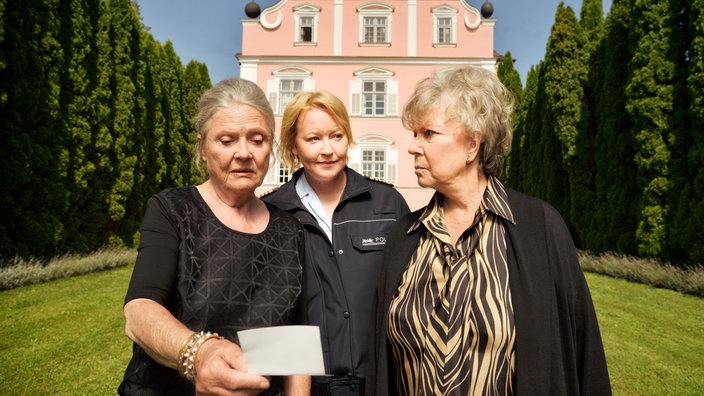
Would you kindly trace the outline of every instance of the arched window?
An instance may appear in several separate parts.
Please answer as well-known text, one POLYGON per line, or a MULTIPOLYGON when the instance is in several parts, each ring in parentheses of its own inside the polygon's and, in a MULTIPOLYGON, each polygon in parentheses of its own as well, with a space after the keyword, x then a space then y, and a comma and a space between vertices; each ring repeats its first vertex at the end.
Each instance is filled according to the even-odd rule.
POLYGON ((267 81, 267 85, 268 97, 275 114, 282 115, 287 104, 297 93, 304 91, 311 91, 315 89, 315 81, 310 78, 311 72, 304 68, 296 66, 284 66, 276 69, 272 72, 273 78, 267 81))
POLYGON ((370 133, 360 137, 356 140, 355 145, 349 152, 349 165, 362 175, 395 184, 398 178, 397 173, 398 154, 396 149, 393 148, 393 140, 384 135, 375 133, 370 133))
POLYGON ((395 73, 387 69, 376 67, 369 67, 353 73, 357 79, 350 81, 350 115, 368 117, 384 117, 397 115, 398 102, 398 81, 393 79, 395 73))

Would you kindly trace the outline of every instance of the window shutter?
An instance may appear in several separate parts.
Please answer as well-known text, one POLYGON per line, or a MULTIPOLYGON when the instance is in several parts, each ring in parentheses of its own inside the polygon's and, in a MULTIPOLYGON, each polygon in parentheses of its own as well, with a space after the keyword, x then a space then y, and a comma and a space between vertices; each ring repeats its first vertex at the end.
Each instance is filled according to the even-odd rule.
POLYGON ((387 101, 388 99, 387 110, 387 115, 391 115, 394 116, 398 115, 398 105, 397 101, 398 95, 398 81, 392 80, 388 82, 388 96, 387 101))
POLYGON ((348 150, 347 161, 350 168, 361 174, 361 168, 360 164, 361 164, 360 158, 361 156, 359 147, 354 146, 354 147, 348 150))
POLYGON ((315 90, 315 80, 313 80, 311 79, 307 78, 303 80, 303 91, 308 92, 316 91, 315 90))
POLYGON ((350 115, 361 115, 361 98, 362 82, 358 80, 350 81, 350 115))
POLYGON ((387 163, 387 173, 386 181, 391 184, 395 185, 397 184, 396 175, 396 164, 394 163, 387 163))
POLYGON ((277 79, 267 80, 267 88, 269 101, 272 108, 275 114, 279 114, 278 103, 278 96, 279 80, 277 79))
POLYGON ((386 171, 387 178, 387 182, 397 185, 397 172, 398 154, 398 150, 389 149, 387 152, 388 158, 386 163, 387 165, 387 173, 386 171))

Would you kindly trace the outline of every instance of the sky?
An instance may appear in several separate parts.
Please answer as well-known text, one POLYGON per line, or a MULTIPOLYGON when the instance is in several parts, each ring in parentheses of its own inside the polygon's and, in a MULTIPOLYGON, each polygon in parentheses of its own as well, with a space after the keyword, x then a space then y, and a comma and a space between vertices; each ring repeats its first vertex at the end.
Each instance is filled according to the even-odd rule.
MULTIPOLYGON (((192 59, 206 64, 213 83, 232 76, 239 76, 239 66, 235 55, 241 51, 242 18, 247 18, 244 12, 245 5, 251 0, 138 0, 143 24, 150 28, 151 35, 163 44, 170 39, 176 52, 184 65, 192 59)), ((494 10, 492 18, 497 20, 494 28, 495 50, 501 54, 510 51, 515 61, 514 66, 519 73, 524 86, 528 70, 544 58, 546 45, 560 0, 491 0, 494 10)), ((582 0, 563 0, 564 5, 571 7, 579 19, 582 0)), ((262 10, 278 2, 276 0, 256 0, 262 10)), ((479 9, 486 0, 466 0, 475 7, 479 9)), ((611 6, 611 0, 603 0, 604 13, 608 13, 611 6)), ((402 0, 384 0, 390 3, 402 0)))

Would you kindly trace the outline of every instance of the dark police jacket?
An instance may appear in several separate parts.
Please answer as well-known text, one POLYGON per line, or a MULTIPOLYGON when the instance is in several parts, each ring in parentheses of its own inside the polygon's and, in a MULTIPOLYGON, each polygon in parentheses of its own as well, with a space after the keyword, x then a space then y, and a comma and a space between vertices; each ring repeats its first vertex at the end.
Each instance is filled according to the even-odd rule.
POLYGON ((308 323, 320 326, 327 373, 337 376, 364 378, 368 357, 368 333, 371 316, 371 307, 386 237, 396 220, 410 211, 400 193, 388 184, 366 178, 350 168, 346 168, 347 182, 345 189, 332 217, 332 245, 314 218, 303 205, 296 192, 295 186, 304 169, 299 169, 289 182, 260 198, 294 215, 305 227, 306 263, 304 270, 308 301, 308 323))

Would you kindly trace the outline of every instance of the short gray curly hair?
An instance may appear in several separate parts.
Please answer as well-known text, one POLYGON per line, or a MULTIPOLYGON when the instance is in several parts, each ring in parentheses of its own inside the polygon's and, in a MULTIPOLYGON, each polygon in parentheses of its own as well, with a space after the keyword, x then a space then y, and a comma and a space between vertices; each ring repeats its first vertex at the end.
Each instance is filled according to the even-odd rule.
POLYGON ((430 76, 420 81, 403 110, 402 123, 406 129, 412 130, 422 122, 430 110, 439 103, 448 103, 445 113, 446 119, 456 121, 468 135, 480 134, 482 140, 479 158, 481 168, 486 174, 500 177, 503 171, 505 158, 509 151, 513 137, 512 126, 512 114, 514 103, 513 95, 501 82, 494 72, 480 67, 472 66, 462 66, 437 70, 430 76))

